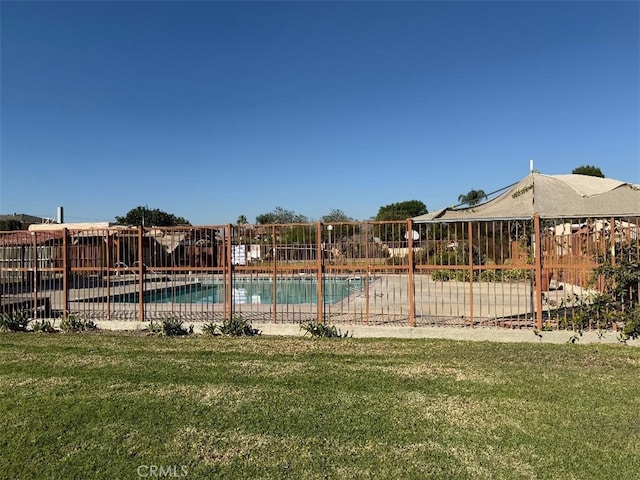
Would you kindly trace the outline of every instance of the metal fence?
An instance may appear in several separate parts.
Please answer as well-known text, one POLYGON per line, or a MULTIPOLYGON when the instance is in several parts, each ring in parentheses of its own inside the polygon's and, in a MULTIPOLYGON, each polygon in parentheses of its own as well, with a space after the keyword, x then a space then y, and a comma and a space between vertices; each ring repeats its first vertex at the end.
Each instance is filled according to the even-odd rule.
POLYGON ((616 262, 620 255, 638 255, 640 218, 578 219, 539 220, 529 221, 508 221, 417 224, 410 220, 394 222, 350 222, 330 224, 234 225, 151 228, 112 227, 104 229, 78 230, 70 228, 39 231, 0 232, 0 303, 2 311, 27 310, 40 317, 61 317, 71 315, 98 320, 127 319, 141 321, 173 317, 188 321, 217 321, 237 314, 254 322, 293 323, 316 321, 343 324, 531 328, 563 328, 574 309, 601 288, 592 272, 604 262, 616 262))

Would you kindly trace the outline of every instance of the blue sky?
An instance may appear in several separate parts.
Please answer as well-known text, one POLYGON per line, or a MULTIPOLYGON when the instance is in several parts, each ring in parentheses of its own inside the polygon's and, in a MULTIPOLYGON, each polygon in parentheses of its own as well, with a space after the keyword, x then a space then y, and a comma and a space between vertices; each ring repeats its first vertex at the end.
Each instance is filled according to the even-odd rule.
POLYGON ((26 213, 54 218, 57 206, 64 206, 67 221, 109 221, 141 204, 182 216, 199 225, 233 224, 241 214, 250 220, 279 206, 316 220, 336 208, 359 220, 374 217, 381 206, 407 200, 422 200, 430 211, 452 204, 470 189, 497 190, 526 176, 531 158, 537 171, 550 174, 570 173, 577 165, 598 165, 606 176, 640 184, 640 2, 169 2, 15 2, 1 1, 1 104, 0 213, 26 213))

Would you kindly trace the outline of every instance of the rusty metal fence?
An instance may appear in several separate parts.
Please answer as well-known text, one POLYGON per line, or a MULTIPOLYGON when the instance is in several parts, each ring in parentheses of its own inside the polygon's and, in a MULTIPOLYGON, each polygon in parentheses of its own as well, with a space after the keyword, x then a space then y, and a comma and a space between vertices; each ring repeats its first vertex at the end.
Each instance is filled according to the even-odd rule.
POLYGON ((188 321, 218 321, 236 314, 255 322, 294 323, 316 321, 342 324, 530 328, 563 328, 575 307, 601 288, 592 272, 603 262, 615 262, 618 255, 639 255, 639 218, 579 219, 535 220, 417 224, 410 220, 394 222, 351 222, 328 225, 319 223, 276 225, 234 225, 152 228, 115 227, 86 230, 63 228, 57 230, 0 232, 0 303, 2 311, 31 310, 34 316, 55 318, 71 315, 98 320, 146 320, 173 317, 188 321))

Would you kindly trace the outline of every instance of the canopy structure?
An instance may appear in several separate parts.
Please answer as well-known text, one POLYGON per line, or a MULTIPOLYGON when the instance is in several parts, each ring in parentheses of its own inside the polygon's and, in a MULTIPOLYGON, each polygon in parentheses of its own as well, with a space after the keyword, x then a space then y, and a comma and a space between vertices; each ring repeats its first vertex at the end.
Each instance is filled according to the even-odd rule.
POLYGON ((470 221, 484 221, 518 219, 531 219, 537 215, 541 218, 563 218, 625 216, 640 216, 640 186, 613 179, 574 174, 556 175, 547 175, 533 172, 495 198, 484 203, 464 208, 450 207, 413 218, 415 223, 432 223, 470 221))

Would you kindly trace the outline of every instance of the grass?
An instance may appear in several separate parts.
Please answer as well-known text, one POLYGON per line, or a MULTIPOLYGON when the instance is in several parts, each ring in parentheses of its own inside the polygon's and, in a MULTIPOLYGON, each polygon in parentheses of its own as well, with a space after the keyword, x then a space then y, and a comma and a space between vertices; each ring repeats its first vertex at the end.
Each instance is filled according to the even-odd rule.
POLYGON ((182 338, 99 333, 69 334, 0 333, 0 478, 36 479, 99 478, 306 478, 581 479, 637 478, 640 467, 640 348, 610 345, 511 344, 439 340, 186 337, 182 338))

